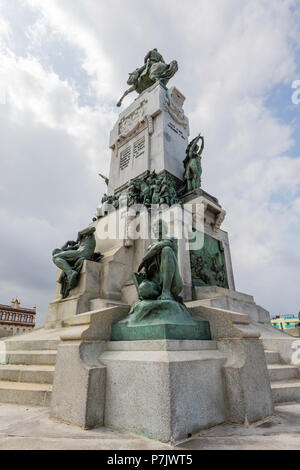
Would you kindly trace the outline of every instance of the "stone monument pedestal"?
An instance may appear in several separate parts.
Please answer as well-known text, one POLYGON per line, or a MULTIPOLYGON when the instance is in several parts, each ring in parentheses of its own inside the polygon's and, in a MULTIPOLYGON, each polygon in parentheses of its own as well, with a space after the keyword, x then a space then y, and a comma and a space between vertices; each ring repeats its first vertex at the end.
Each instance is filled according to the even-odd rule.
POLYGON ((195 341, 157 340, 151 341, 111 342, 107 344, 108 350, 100 355, 101 363, 105 365, 107 370, 106 381, 106 400, 104 425, 132 432, 160 441, 173 443, 186 439, 199 430, 214 426, 225 421, 225 411, 222 381, 222 367, 226 360, 226 356, 219 352, 216 347, 216 343, 212 341, 195 341))
POLYGON ((207 306, 201 300, 186 304, 194 318, 209 320, 212 340, 168 340, 110 341, 113 326, 128 316, 129 306, 117 306, 74 316, 70 323, 70 327, 61 333, 62 341, 58 349, 51 407, 51 416, 72 424, 87 428, 104 425, 113 428, 136 433, 157 440, 174 443, 190 437, 194 433, 225 422, 240 425, 248 425, 269 417, 273 414, 273 404, 265 356, 259 332, 250 322, 248 315, 207 306))
POLYGON ((59 281, 61 270, 58 270, 57 281, 56 297, 49 305, 46 318, 45 328, 58 328, 62 326, 66 326, 71 318, 75 315, 86 312, 90 310, 90 301, 100 297, 100 277, 101 263, 85 260, 80 275, 79 285, 69 293, 71 294, 63 300, 60 292, 61 288, 59 281))

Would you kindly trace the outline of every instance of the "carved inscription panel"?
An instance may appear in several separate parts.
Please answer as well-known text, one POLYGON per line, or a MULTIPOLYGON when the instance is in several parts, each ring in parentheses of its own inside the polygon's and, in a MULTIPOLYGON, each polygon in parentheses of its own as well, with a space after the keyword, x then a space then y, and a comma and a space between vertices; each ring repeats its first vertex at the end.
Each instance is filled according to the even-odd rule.
POLYGON ((149 169, 149 139, 148 132, 146 129, 121 147, 119 148, 117 156, 116 165, 118 165, 118 182, 116 183, 116 187, 119 187, 126 183, 132 179, 137 177, 145 171, 149 169))
POLYGON ((122 171, 126 169, 130 164, 131 158, 131 153, 132 151, 131 146, 128 146, 127 148, 120 152, 120 170, 122 171))
POLYGON ((145 153, 145 136, 143 136, 143 137, 136 141, 133 146, 133 157, 136 159, 143 156, 145 153))
POLYGON ((184 140, 185 140, 185 137, 182 131, 171 122, 169 122, 168 125, 169 128, 184 140))

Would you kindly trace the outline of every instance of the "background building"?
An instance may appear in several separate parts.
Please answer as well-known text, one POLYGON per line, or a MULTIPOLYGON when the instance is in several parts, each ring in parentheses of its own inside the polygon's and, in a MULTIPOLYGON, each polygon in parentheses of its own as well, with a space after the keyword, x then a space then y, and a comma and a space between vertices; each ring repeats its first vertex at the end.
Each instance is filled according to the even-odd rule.
POLYGON ((287 333, 294 335, 292 336, 297 336, 299 335, 298 330, 299 318, 294 315, 290 314, 283 314, 272 318, 271 321, 272 326, 273 326, 286 332, 287 333))
POLYGON ((24 308, 20 307, 20 302, 17 298, 12 301, 10 306, 0 304, 0 336, 9 336, 15 334, 21 334, 31 331, 35 327, 36 311, 36 306, 32 309, 24 308))

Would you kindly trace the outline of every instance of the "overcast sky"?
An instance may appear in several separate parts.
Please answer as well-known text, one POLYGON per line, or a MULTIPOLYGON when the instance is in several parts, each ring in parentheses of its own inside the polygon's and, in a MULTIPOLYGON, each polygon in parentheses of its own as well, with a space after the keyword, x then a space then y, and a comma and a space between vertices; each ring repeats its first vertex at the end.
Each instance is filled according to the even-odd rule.
MULTIPOLYGON (((300 105, 292 103, 292 84, 300 78, 300 0, 187 0, 183 2, 163 0, 0 0, 0 129, 1 147, 0 170, 0 303, 7 303, 18 294, 23 306, 38 305, 39 325, 43 324, 48 303, 55 297, 56 269, 51 260, 52 249, 71 239, 90 222, 105 187, 97 175, 99 171, 108 175, 110 154, 108 146, 109 132, 117 118, 119 109, 114 106, 126 88, 127 73, 142 64, 145 53, 156 46, 168 62, 176 58, 180 69, 171 82, 186 96, 185 111, 190 120, 191 138, 201 130, 206 139, 202 183, 203 189, 217 197, 227 213, 223 227, 229 234, 237 290, 254 295, 256 301, 272 313, 299 313, 300 304, 300 105)), ((135 98, 131 94, 123 103, 127 105, 135 98)))

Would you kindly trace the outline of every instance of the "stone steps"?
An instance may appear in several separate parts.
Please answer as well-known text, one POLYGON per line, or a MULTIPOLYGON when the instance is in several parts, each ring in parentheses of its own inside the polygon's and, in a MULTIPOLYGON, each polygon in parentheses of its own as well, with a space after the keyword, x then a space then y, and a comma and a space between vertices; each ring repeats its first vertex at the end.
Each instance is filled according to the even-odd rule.
POLYGON ((27 365, 55 365, 56 361, 56 351, 52 350, 36 350, 32 351, 22 350, 15 351, 10 351, 6 353, 6 364, 27 365))
POLYGON ((52 384, 54 376, 55 366, 51 365, 17 365, 9 364, 7 365, 0 365, 0 381, 23 382, 27 383, 48 384, 52 384))
POLYGON ((300 399, 300 379, 299 368, 296 366, 285 364, 283 362, 278 351, 265 350, 267 364, 271 385, 271 389, 273 400, 275 404, 299 401, 300 399))
POLYGON ((300 380, 291 380, 288 381, 271 382, 271 387, 273 399, 275 403, 283 403, 299 401, 300 399, 300 380))
POLYGON ((36 338, 28 339, 24 336, 17 338, 13 338, 0 344, 0 402, 4 403, 28 405, 31 406, 50 406, 52 387, 54 376, 57 352, 57 348, 59 341, 57 338, 36 338))
POLYGON ((5 343, 5 347, 6 351, 56 351, 58 346, 59 342, 58 340, 16 340, 14 339, 5 343))
POLYGON ((268 365, 271 364, 281 364, 281 359, 278 351, 266 350, 265 351, 266 360, 268 365))
POLYGON ((270 364, 272 365, 268 365, 268 369, 271 382, 285 381, 299 378, 299 371, 297 366, 290 365, 274 364, 270 364))
POLYGON ((57 349, 60 341, 61 328, 50 330, 43 328, 33 330, 33 331, 25 335, 16 336, 0 341, 0 402, 5 403, 39 406, 50 406, 52 387, 54 377, 56 360, 57 349))
POLYGON ((4 403, 17 404, 24 404, 34 406, 49 406, 51 398, 52 385, 48 384, 25 383, 21 382, 4 381, 0 380, 0 402, 4 403))

